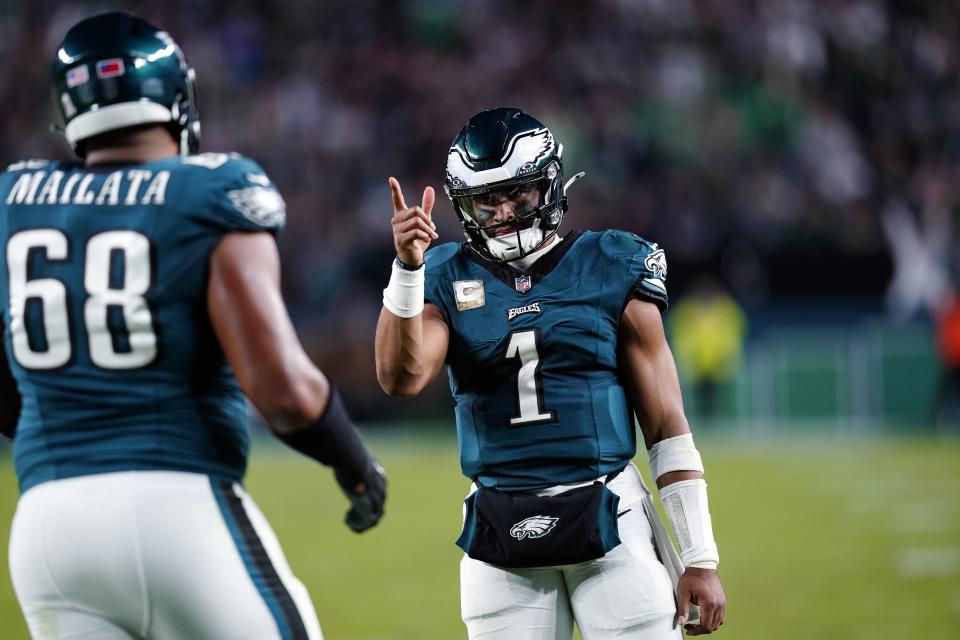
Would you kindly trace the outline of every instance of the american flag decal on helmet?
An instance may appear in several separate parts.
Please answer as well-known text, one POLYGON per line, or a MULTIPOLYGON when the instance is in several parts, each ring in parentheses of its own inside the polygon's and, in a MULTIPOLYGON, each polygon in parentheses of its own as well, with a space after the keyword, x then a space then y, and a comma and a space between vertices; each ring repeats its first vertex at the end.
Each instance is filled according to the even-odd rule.
POLYGON ((73 88, 89 81, 89 72, 87 67, 85 64, 76 67, 67 71, 66 76, 66 84, 68 88, 73 88))
POLYGON ((96 71, 98 78, 102 79, 115 77, 123 75, 125 72, 124 61, 120 58, 115 58, 98 61, 96 64, 96 71))

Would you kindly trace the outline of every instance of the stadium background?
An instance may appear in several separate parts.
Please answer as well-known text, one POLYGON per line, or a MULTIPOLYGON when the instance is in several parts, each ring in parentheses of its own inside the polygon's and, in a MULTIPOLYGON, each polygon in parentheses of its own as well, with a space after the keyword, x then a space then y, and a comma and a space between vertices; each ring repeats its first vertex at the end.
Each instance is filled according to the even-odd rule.
MULTIPOLYGON (((326 473, 261 438, 255 444, 249 488, 273 523, 295 570, 311 589, 327 638, 463 638, 458 616, 456 535, 465 483, 458 475, 449 395, 443 378, 418 400, 389 400, 376 387, 371 340, 391 257, 389 175, 398 176, 410 200, 428 183, 440 188, 447 144, 475 111, 504 104, 522 107, 550 125, 565 148, 566 171, 588 173, 571 191, 566 228, 623 228, 659 242, 668 254, 672 309, 664 316, 683 369, 685 400, 706 461, 730 614, 721 635, 731 638, 950 638, 960 621, 959 315, 952 296, 960 265, 960 7, 951 1, 804 0, 598 0, 589 3, 426 0, 57 2, 0 0, 0 161, 67 155, 63 141, 51 133, 47 67, 69 25, 96 10, 128 8, 169 30, 197 69, 205 150, 236 150, 260 161, 288 201, 289 226, 281 238, 285 294, 307 349, 339 385, 391 471, 391 500, 383 526, 357 539, 340 522, 344 505, 326 473)), ((8 580, 0 580, 0 638, 27 637, 8 580)), ((7 448, 0 448, 0 519, 8 523, 17 493, 7 448)), ((443 242, 461 238, 453 212, 442 195, 434 215, 443 242)))

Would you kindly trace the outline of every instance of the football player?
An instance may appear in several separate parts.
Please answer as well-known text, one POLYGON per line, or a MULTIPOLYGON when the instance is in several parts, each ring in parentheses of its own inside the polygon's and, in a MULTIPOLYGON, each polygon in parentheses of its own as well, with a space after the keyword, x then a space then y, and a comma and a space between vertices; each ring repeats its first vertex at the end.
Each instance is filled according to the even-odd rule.
POLYGON ((716 571, 719 559, 711 527, 702 463, 685 417, 674 363, 659 315, 668 306, 664 250, 635 235, 619 231, 559 233, 567 203, 564 184, 561 146, 544 124, 516 108, 498 108, 475 115, 455 137, 447 159, 445 187, 467 240, 426 249, 438 236, 431 218, 435 191, 427 186, 419 206, 407 206, 397 180, 390 178, 394 210, 392 225, 397 256, 376 331, 376 361, 379 384, 392 396, 416 396, 446 363, 454 399, 462 472, 473 480, 460 545, 467 553, 461 562, 461 609, 470 638, 570 639, 574 620, 586 640, 613 638, 656 639, 711 633, 724 623, 725 597, 716 571), (634 464, 636 439, 631 412, 640 421, 654 477, 681 549, 678 559, 634 464))
POLYGON ((363 442, 334 387, 310 361, 298 341, 280 294, 278 253, 274 238, 286 219, 284 202, 263 170, 253 161, 234 154, 195 154, 200 134, 192 70, 170 35, 126 13, 105 13, 75 24, 58 49, 52 71, 53 94, 65 136, 80 161, 20 161, 0 177, 0 306, 4 331, 0 361, 0 428, 14 438, 14 464, 22 492, 11 530, 10 567, 15 590, 33 638, 316 639, 322 635, 308 592, 291 572, 271 528, 241 485, 249 449, 244 392, 282 442, 332 468, 351 504, 346 523, 357 532, 375 525, 383 512, 386 476, 363 442))

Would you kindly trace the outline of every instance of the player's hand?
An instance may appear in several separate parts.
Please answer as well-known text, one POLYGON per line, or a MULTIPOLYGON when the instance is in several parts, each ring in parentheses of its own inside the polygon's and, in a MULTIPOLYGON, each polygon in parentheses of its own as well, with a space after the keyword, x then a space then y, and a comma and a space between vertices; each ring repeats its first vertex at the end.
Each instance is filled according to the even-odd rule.
POLYGON ((677 624, 684 627, 688 635, 696 635, 709 634, 718 629, 724 623, 726 601, 724 592, 716 570, 688 567, 680 578, 677 591, 678 607, 677 624), (689 612, 689 606, 691 602, 699 606, 700 610, 700 622, 688 624, 689 612))
POLYGON ((354 484, 346 481, 339 471, 335 469, 335 475, 339 485, 351 503, 351 508, 347 513, 345 519, 346 524, 356 533, 360 533, 376 525, 383 516, 387 482, 384 469, 378 460, 373 459, 370 467, 360 482, 354 484))
POLYGON ((388 181, 391 189, 394 211, 394 215, 391 220, 395 248, 398 256, 403 263, 414 267, 423 263, 423 256, 431 241, 438 238, 431 215, 435 200, 435 193, 433 187, 427 186, 423 193, 421 206, 407 207, 398 181, 392 177, 388 181))

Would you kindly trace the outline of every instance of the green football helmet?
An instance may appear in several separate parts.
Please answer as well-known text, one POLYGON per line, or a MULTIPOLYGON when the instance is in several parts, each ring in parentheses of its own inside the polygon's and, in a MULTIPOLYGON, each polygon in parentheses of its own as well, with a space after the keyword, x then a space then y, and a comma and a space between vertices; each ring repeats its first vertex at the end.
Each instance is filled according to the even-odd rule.
POLYGON ((85 156, 84 140, 107 132, 150 123, 167 124, 184 154, 197 152, 200 136, 200 123, 196 105, 195 74, 178 46, 169 35, 146 21, 124 12, 111 12, 93 16, 78 23, 69 30, 59 48, 51 71, 54 106, 60 121, 56 127, 61 129, 67 141, 78 155, 85 156))
POLYGON ((478 253, 495 262, 508 262, 527 256, 546 244, 556 234, 567 206, 566 189, 583 174, 579 173, 563 184, 562 144, 556 142, 551 132, 543 123, 517 108, 497 108, 479 113, 472 117, 456 136, 449 150, 446 169, 445 190, 453 205, 467 240, 478 253), (515 203, 514 216, 500 223, 492 213, 504 201, 515 203))

